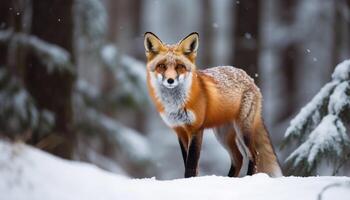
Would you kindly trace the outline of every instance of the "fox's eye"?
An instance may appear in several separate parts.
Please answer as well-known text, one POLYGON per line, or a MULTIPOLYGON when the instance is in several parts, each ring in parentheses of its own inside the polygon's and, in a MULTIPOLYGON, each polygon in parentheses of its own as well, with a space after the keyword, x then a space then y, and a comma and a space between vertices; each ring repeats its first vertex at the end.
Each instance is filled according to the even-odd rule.
POLYGON ((186 67, 182 64, 177 64, 176 69, 179 70, 184 70, 185 68, 186 67))
POLYGON ((167 68, 166 67, 165 64, 158 64, 157 67, 158 70, 163 71, 167 68))

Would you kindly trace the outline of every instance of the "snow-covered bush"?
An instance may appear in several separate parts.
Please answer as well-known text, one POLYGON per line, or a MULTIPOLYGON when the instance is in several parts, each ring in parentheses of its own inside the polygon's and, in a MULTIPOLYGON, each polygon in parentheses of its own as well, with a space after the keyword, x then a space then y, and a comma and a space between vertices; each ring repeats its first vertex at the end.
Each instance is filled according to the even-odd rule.
MULTIPOLYGON (((39 75, 44 81, 46 76, 60 73, 66 77, 71 76, 75 79, 72 92, 73 100, 69 100, 67 104, 72 104, 73 112, 69 112, 65 118, 74 118, 69 126, 72 130, 69 134, 74 136, 69 141, 77 139, 74 158, 83 160, 86 155, 85 161, 91 161, 108 170, 128 172, 129 175, 142 176, 150 175, 150 167, 153 163, 149 148, 148 140, 140 133, 120 123, 113 117, 125 107, 140 108, 147 103, 147 96, 144 63, 138 61, 117 51, 116 45, 106 45, 107 21, 107 14, 102 0, 76 0, 74 4, 73 11, 74 25, 74 53, 56 44, 49 42, 48 38, 40 37, 29 32, 18 31, 12 27, 0 31, 0 46, 5 58, 0 67, 0 136, 7 136, 11 138, 26 141, 39 147, 44 148, 42 144, 49 146, 53 138, 43 136, 58 134, 67 136, 57 132, 55 125, 68 123, 60 123, 60 118, 53 110, 49 111, 42 108, 45 100, 39 102, 40 90, 35 94, 31 89, 31 80, 28 74, 30 66, 37 67, 46 72, 39 75), (95 74, 100 78, 96 81, 90 80, 86 73, 95 74), (35 58, 39 64, 37 65, 30 62, 31 57, 35 58), (96 144, 101 148, 89 148, 96 144), (108 85, 108 90, 100 85, 108 85)), ((55 104, 59 104, 61 96, 55 96, 55 104)), ((19 15, 18 18, 24 18, 25 15, 19 15)))
MULTIPOLYGON (((80 144, 81 147, 79 151, 80 157, 86 157, 85 161, 95 162, 94 158, 91 158, 91 153, 96 154, 101 154, 98 156, 105 156, 109 158, 103 160, 115 161, 130 175, 137 177, 144 177, 153 174, 154 162, 150 149, 149 142, 146 137, 134 130, 122 124, 106 114, 102 111, 105 106, 111 106, 111 104, 107 102, 100 91, 92 85, 82 80, 78 80, 74 90, 74 96, 75 118, 76 134, 81 137, 85 137, 85 144, 80 144), (87 140, 93 141, 94 147, 89 146, 87 140)), ((102 163, 100 158, 99 163, 95 163, 105 169, 113 171, 111 168, 111 164, 102 163)), ((113 103, 118 105, 118 102, 113 103)))
POLYGON ((74 18, 75 32, 75 36, 78 41, 79 48, 82 48, 86 50, 90 51, 90 53, 96 53, 100 49, 103 44, 105 38, 107 27, 107 17, 106 10, 101 0, 77 0, 74 5, 74 9, 75 13, 74 18))
POLYGON ((108 95, 108 99, 115 102, 123 102, 124 105, 132 104, 141 107, 148 103, 149 103, 148 94, 146 86, 146 71, 145 64, 133 58, 126 55, 119 55, 118 49, 113 45, 109 44, 104 46, 101 51, 101 56, 104 67, 112 74, 115 79, 117 84, 110 94, 108 95))
POLYGON ((12 76, 5 67, 0 67, 0 130, 1 134, 14 139, 20 139, 25 140, 30 138, 33 134, 33 131, 38 136, 49 132, 52 128, 54 124, 54 114, 47 110, 40 110, 36 105, 34 100, 31 96, 16 77, 12 76))
POLYGON ((287 167, 292 175, 316 175, 320 163, 324 161, 331 163, 334 175, 338 173, 340 168, 347 162, 350 156, 350 141, 346 126, 349 126, 350 118, 350 60, 346 60, 336 66, 336 68, 332 76, 332 80, 323 87, 320 91, 300 112, 292 121, 285 134, 285 139, 283 147, 295 140, 299 147, 290 154, 286 161, 287 167))
MULTIPOLYGON (((134 108, 138 106, 140 108, 148 102, 148 95, 146 87, 146 77, 145 64, 129 56, 122 54, 114 44, 109 44, 106 42, 107 24, 106 8, 104 6, 102 0, 79 0, 75 2, 74 11, 75 9, 75 20, 76 50, 82 58, 88 65, 97 66, 99 72, 102 72, 111 76, 106 78, 112 79, 113 87, 103 94, 104 105, 108 106, 108 110, 118 109, 118 106, 130 106, 134 108)), ((89 70, 86 65, 83 70, 89 70)), ((96 87, 100 89, 98 85, 96 87)), ((104 80, 99 81, 103 82, 104 80)))
MULTIPOLYGON (((29 52, 34 56, 38 58, 38 59, 43 65, 49 73, 56 71, 61 71, 69 72, 73 74, 75 73, 71 59, 71 55, 66 50, 59 46, 45 41, 33 35, 22 33, 14 32, 10 30, 0 31, 0 45, 6 46, 9 50, 9 51, 13 52, 13 55, 10 54, 10 56, 16 55, 16 53, 20 48, 24 49, 29 52)), ((15 58, 10 57, 14 60, 15 58)))
POLYGON ((5 135, 11 138, 16 139, 26 140, 35 138, 37 140, 50 132, 55 124, 55 117, 53 113, 45 109, 42 109, 38 107, 34 99, 25 86, 25 81, 19 72, 23 71, 28 66, 18 64, 16 59, 20 51, 24 50, 29 54, 37 58, 48 73, 59 72, 67 72, 70 74, 75 75, 75 71, 72 64, 70 54, 64 49, 57 45, 49 43, 35 36, 10 30, 0 31, 0 45, 8 49, 8 60, 11 60, 13 63, 6 66, 0 66, 0 134, 5 135))

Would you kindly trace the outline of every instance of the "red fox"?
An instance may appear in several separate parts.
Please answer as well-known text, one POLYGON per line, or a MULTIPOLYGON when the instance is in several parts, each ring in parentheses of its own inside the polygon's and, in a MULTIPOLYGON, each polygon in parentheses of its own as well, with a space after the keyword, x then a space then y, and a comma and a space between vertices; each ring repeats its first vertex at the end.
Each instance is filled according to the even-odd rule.
POLYGON ((215 67, 203 70, 197 70, 195 62, 199 43, 199 33, 192 33, 176 44, 171 45, 165 44, 153 33, 147 32, 144 37, 144 43, 147 60, 147 82, 150 95, 163 121, 176 132, 179 142, 185 167, 185 177, 198 176, 198 164, 202 142, 203 130, 207 128, 212 128, 217 138, 229 153, 231 160, 231 167, 227 176, 234 177, 240 177, 257 173, 266 173, 273 177, 282 176, 281 170, 268 134, 262 119, 262 96, 253 79, 248 76, 245 71, 231 66, 225 66, 215 67))

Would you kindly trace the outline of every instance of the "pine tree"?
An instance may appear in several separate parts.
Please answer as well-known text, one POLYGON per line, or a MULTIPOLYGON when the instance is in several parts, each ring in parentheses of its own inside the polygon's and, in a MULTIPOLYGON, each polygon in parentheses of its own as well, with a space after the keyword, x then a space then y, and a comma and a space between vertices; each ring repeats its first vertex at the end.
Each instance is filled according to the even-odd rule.
MULTIPOLYGON (((20 21, 31 15, 31 32, 13 28, 13 24, 9 24, 6 13, 0 12, 0 138, 5 137, 31 143, 38 147, 49 151, 52 146, 57 146, 57 142, 74 140, 75 144, 63 149, 62 153, 52 152, 57 155, 70 158, 74 150, 74 158, 92 162, 106 169, 117 172, 116 168, 123 168, 130 175, 142 177, 149 174, 154 164, 147 139, 138 132, 124 125, 113 118, 113 114, 121 107, 140 108, 148 104, 148 95, 146 90, 145 69, 145 64, 131 57, 121 54, 115 45, 106 43, 106 13, 102 0, 67 0, 63 3, 56 1, 25 1, 31 5, 15 18, 20 21), (79 58, 82 54, 83 59, 87 59, 90 65, 96 65, 99 69, 108 71, 116 85, 112 84, 110 93, 102 92, 98 86, 84 79, 80 72, 90 70, 85 68, 79 72, 79 58), (48 17, 41 17, 47 12, 51 12, 50 7, 55 7, 55 12, 61 12, 48 17), (48 27, 57 26, 65 22, 68 28, 60 28, 58 32, 53 28, 48 27), (62 6, 70 6, 66 10, 62 6), (58 2, 61 7, 55 6, 58 2)), ((0 11, 8 11, 13 3, 5 1, 9 4, 1 4, 0 11)))
MULTIPOLYGON (((75 124, 76 129, 79 139, 85 141, 97 141, 102 145, 92 148, 88 143, 90 142, 80 143, 79 157, 83 160, 93 162, 103 168, 112 170, 111 163, 117 162, 129 175, 140 177, 151 174, 151 171, 154 166, 148 142, 146 138, 140 133, 131 128, 124 125, 113 118, 113 115, 121 109, 127 107, 134 110, 140 109, 149 103, 146 85, 145 68, 145 64, 127 55, 123 55, 114 44, 110 44, 105 40, 107 27, 106 11, 101 0, 77 0, 75 7, 75 23, 76 21, 75 35, 80 35, 77 39, 76 46, 78 54, 91 65, 96 65, 100 70, 108 73, 108 78, 112 82, 108 91, 104 91, 99 84, 95 84, 86 80, 84 76, 80 76, 75 85, 73 102, 74 106, 75 124), (109 162, 101 162, 96 157, 103 158, 109 162)), ((86 65, 83 70, 89 70, 86 65)))
POLYGON ((319 92, 300 112, 291 122, 285 134, 285 138, 283 147, 290 144, 294 141, 298 146, 289 156, 286 161, 287 167, 290 173, 294 175, 300 175, 304 176, 311 175, 316 175, 321 163, 325 162, 329 162, 333 170, 333 175, 339 174, 339 171, 350 158, 350 141, 347 129, 350 121, 350 60, 346 60, 336 66, 336 68, 332 76, 332 80, 323 87, 319 92))

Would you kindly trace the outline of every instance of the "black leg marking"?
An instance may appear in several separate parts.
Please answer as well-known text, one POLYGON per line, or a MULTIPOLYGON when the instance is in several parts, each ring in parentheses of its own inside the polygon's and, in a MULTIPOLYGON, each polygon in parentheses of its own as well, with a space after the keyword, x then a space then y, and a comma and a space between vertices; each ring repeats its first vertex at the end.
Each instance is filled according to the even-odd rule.
POLYGON ((229 177, 234 177, 235 175, 236 169, 234 165, 232 163, 229 171, 228 176, 229 177))
POLYGON ((187 159, 186 161, 185 178, 192 177, 196 176, 197 174, 198 161, 199 161, 201 147, 202 139, 202 133, 198 133, 198 134, 193 136, 190 142, 190 145, 188 151, 187 159))
MULTIPOLYGON (((247 175, 252 175, 254 174, 255 162, 255 157, 253 153, 255 153, 251 151, 250 153, 253 154, 251 159, 253 159, 253 161, 251 160, 249 160, 247 175)), ((251 145, 251 141, 250 137, 249 137, 245 135, 244 136, 244 141, 247 146, 251 147, 252 143, 251 145)), ((248 149, 251 150, 251 148, 248 149)))
POLYGON ((179 137, 178 139, 180 146, 183 159, 184 165, 186 168, 187 153, 183 143, 179 137))
POLYGON ((248 169, 247 174, 248 175, 253 175, 254 173, 254 167, 255 167, 253 162, 251 161, 249 161, 248 169))

